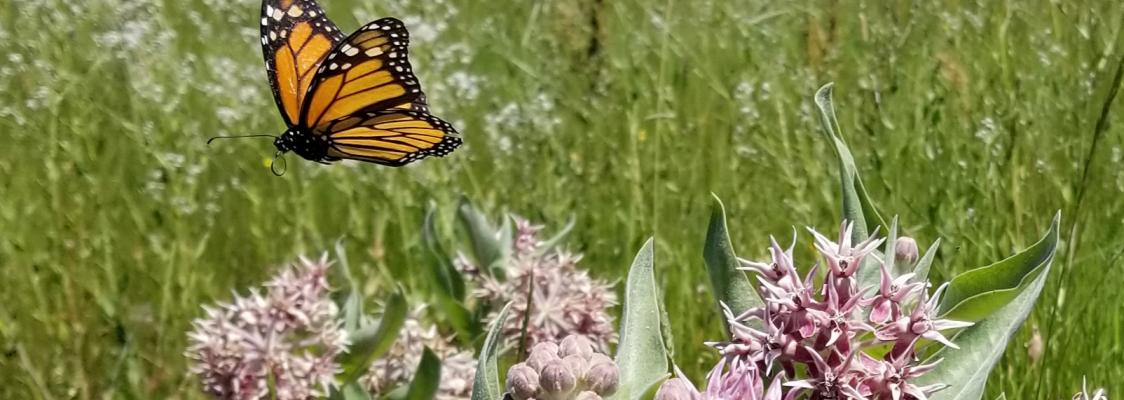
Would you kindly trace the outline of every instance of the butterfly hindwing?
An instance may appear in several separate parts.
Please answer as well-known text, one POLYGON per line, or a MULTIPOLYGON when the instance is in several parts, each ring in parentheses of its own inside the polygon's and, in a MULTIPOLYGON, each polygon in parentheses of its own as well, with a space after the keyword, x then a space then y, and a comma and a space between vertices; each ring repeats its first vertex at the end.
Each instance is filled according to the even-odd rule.
POLYGON ((327 155, 332 158, 351 159, 393 166, 401 166, 428 156, 443 156, 453 151, 462 141, 454 128, 446 122, 425 112, 401 109, 386 110, 366 112, 360 115, 347 117, 325 125, 328 145, 327 155))
POLYGON ((276 102, 286 122, 290 127, 297 124, 304 98, 313 80, 315 71, 322 61, 344 36, 339 30, 326 16, 318 4, 312 0, 265 0, 262 5, 261 26, 261 39, 268 75, 276 102))
POLYGON ((391 109, 404 104, 411 104, 422 95, 421 89, 407 59, 408 33, 402 22, 394 18, 384 18, 365 25, 338 44, 320 65, 301 110, 300 123, 319 134, 323 134, 323 127, 337 120, 366 111, 391 109))

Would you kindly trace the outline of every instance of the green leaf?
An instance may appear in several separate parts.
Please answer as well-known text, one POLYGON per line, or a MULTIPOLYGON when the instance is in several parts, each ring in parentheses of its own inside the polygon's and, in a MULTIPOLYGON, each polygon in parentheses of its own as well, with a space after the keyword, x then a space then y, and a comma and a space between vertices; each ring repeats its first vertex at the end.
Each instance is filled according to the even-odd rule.
POLYGON ((338 388, 333 388, 329 396, 329 399, 334 400, 369 400, 370 396, 357 381, 344 384, 338 388))
POLYGON ((912 281, 919 282, 926 282, 930 267, 941 242, 939 237, 927 250, 915 266, 913 272, 915 275, 912 281))
POLYGON ((369 324, 350 334, 351 345, 348 352, 341 355, 341 365, 344 371, 344 377, 343 382, 347 383, 355 380, 365 372, 372 361, 386 352, 393 344, 406 318, 408 310, 402 289, 398 288, 388 299, 380 322, 377 327, 369 324))
MULTIPOLYGON (((1033 307, 1042 290, 1050 269, 1050 259, 1054 251, 1050 250, 1039 271, 1028 274, 1029 281, 1018 287, 1013 298, 987 316, 953 337, 952 341, 958 345, 960 349, 944 348, 938 351, 931 359, 943 356, 943 361, 933 370, 918 378, 917 384, 924 385, 939 383, 950 385, 950 387, 933 395, 933 400, 977 400, 982 398, 989 373, 1003 354, 1011 337, 1019 328, 1033 307)), ((1056 217, 1044 240, 1049 243, 1051 250, 1056 246, 1058 217, 1056 217)))
MULTIPOLYGON (((717 195, 712 194, 713 199, 711 215, 703 252, 705 262, 715 298, 721 312, 720 304, 724 303, 737 315, 749 309, 762 305, 760 298, 750 280, 743 271, 737 269, 740 265, 729 236, 725 212, 723 204, 717 195)), ((728 323, 725 318, 722 318, 724 324, 728 323)))
POLYGON ((660 321, 660 304, 654 272, 654 262, 653 239, 648 239, 634 260, 628 275, 621 319, 620 339, 616 357, 616 361, 621 372, 619 390, 609 399, 632 400, 642 397, 646 390, 666 377, 668 369, 667 355, 661 334, 660 321))
POLYGON ((576 224, 576 216, 571 215, 566 224, 553 236, 541 244, 536 251, 542 254, 552 249, 560 243, 572 230, 576 224))
POLYGON ((877 210, 869 196, 860 177, 853 157, 843 138, 835 113, 832 101, 832 91, 833 83, 828 83, 819 89, 815 96, 815 102, 820 111, 824 134, 831 144, 839 162, 841 185, 841 192, 843 207, 843 218, 854 223, 852 238, 853 242, 859 242, 867 238, 875 227, 884 227, 888 226, 877 210))
POLYGON ((512 232, 510 221, 506 218, 501 229, 497 230, 488 222, 486 217, 479 212, 466 198, 462 198, 458 207, 458 215, 463 227, 468 231, 471 244, 473 248, 474 257, 481 267, 485 268, 497 278, 503 279, 505 275, 502 265, 511 248, 512 232))
POLYGON ((1054 219, 1046 235, 1032 246, 1015 255, 991 265, 967 271, 953 278, 941 301, 939 311, 945 318, 972 322, 980 320, 1011 301, 1051 260, 1057 247, 1060 213, 1054 219))
POLYGON ((340 265, 337 269, 343 277, 345 290, 341 293, 343 296, 342 300, 337 300, 343 313, 344 325, 345 331, 351 334, 358 330, 360 325, 363 312, 363 299, 357 283, 351 275, 348 261, 346 256, 346 252, 341 242, 337 241, 335 245, 335 249, 340 265))
POLYGON ((499 347, 502 342, 502 322, 507 320, 512 303, 508 303, 500 312, 490 328, 478 358, 471 400, 500 400, 503 394, 498 368, 498 359, 499 347))
POLYGON ((886 269, 895 277, 902 275, 905 272, 896 270, 901 267, 896 265, 896 248, 898 221, 898 216, 893 216, 888 234, 885 239, 885 248, 884 255, 882 258, 886 269))
POLYGON ((433 261, 431 265, 431 277, 436 280, 443 296, 459 302, 464 300, 465 292, 465 284, 462 276, 451 263, 448 255, 438 238, 435 225, 435 208, 431 205, 427 211, 423 225, 422 240, 433 261))
POLYGON ((427 347, 425 347, 422 356, 406 396, 406 400, 430 400, 434 398, 438 392, 441 376, 441 360, 427 347))

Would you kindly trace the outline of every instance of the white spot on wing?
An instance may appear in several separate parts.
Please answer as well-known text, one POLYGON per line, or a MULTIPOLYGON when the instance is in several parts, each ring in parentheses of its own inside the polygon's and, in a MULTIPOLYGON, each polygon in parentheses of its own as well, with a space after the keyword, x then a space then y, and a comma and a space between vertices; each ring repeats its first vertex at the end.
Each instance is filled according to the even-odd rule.
POLYGON ((374 47, 365 51, 365 54, 370 57, 375 57, 380 55, 384 52, 383 51, 380 47, 374 47))
POLYGON ((293 5, 288 11, 288 15, 295 18, 298 17, 303 14, 303 10, 297 5, 293 5))

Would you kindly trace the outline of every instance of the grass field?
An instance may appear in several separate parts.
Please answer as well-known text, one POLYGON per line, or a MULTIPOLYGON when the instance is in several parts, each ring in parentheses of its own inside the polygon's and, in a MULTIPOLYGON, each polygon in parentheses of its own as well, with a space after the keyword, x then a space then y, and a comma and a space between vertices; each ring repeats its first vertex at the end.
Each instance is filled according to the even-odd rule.
POLYGON ((923 244, 943 238, 933 277, 942 280, 1010 254, 1040 238, 1055 210, 1063 210, 1063 242, 1042 298, 991 377, 988 398, 1063 399, 1078 390, 1083 375, 1117 395, 1124 392, 1124 104, 1113 100, 1123 53, 1124 3, 1107 1, 817 1, 801 5, 770 1, 398 1, 324 0, 324 7, 345 31, 382 15, 403 18, 413 33, 412 58, 435 113, 459 126, 467 144, 450 157, 399 169, 350 164, 324 167, 289 156, 287 175, 277 178, 265 166, 273 151, 268 140, 231 141, 206 147, 206 137, 223 134, 278 133, 284 130, 265 81, 258 39, 258 2, 253 0, 12 1, 0 8, 0 398, 198 398, 197 383, 186 374, 185 332, 202 305, 263 280, 272 267, 302 254, 320 254, 342 238, 375 298, 397 280, 422 299, 430 284, 417 274, 426 261, 419 235, 423 213, 431 201, 441 212, 444 234, 451 237, 453 205, 462 193, 496 216, 505 210, 559 227, 573 214, 579 222, 569 242, 597 277, 619 280, 642 241, 655 234, 657 271, 672 324, 676 362, 697 379, 715 358, 700 342, 722 337, 718 314, 697 312, 711 306, 701 252, 712 191, 726 202, 733 238, 742 256, 764 259, 768 235, 787 236, 794 225, 832 229, 839 221, 833 153, 822 140, 811 96, 819 85, 834 80, 839 119, 874 199, 923 244), (1025 350, 1036 326, 1048 348, 1036 361, 1025 350))

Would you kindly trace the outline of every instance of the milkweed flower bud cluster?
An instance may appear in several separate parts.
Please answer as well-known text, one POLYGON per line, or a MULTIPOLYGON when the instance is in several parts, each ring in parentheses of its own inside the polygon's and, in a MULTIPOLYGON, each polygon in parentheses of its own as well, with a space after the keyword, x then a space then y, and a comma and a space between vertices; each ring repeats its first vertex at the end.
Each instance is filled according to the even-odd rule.
MULTIPOLYGON (((494 305, 512 304, 512 309, 503 325, 503 333, 506 338, 523 338, 523 324, 530 304, 530 314, 526 328, 527 346, 550 341, 556 342, 569 335, 581 335, 590 341, 598 350, 605 351, 617 337, 609 309, 617 304, 617 297, 610 284, 593 278, 584 270, 577 267, 582 255, 548 247, 539 237, 542 227, 516 217, 516 227, 510 255, 505 266, 505 277, 495 277, 485 272, 462 255, 456 259, 457 269, 467 274, 478 286, 473 292, 474 297, 494 305)), ((498 315, 498 311, 493 311, 488 319, 493 321, 498 315)))
POLYGON ((443 400, 468 399, 471 395, 476 363, 471 350, 462 350, 453 342, 439 333, 435 326, 425 324, 420 318, 423 309, 418 308, 404 322, 397 339, 385 355, 374 361, 360 381, 368 392, 375 395, 385 394, 399 387, 409 384, 413 379, 425 348, 430 348, 441 360, 441 379, 435 399, 443 400))
POLYGON ((192 361, 190 371, 201 379, 204 392, 218 399, 302 399, 327 396, 339 369, 334 357, 346 351, 348 344, 336 304, 329 298, 327 275, 330 264, 325 256, 315 262, 301 257, 300 262, 283 270, 264 285, 264 290, 253 289, 247 296, 235 295, 234 301, 203 307, 207 316, 193 321, 193 330, 188 334, 189 346, 185 355, 192 361))
POLYGON ((544 341, 535 345, 526 361, 518 363, 510 368, 507 374, 506 389, 513 400, 599 400, 616 392, 619 381, 619 371, 614 361, 606 355, 595 350, 593 344, 582 335, 572 335, 565 338, 559 343, 544 341))
MULTIPOLYGON (((811 229, 825 271, 820 274, 821 264, 817 264, 803 277, 798 275, 791 248, 784 249, 773 239, 770 249, 772 262, 742 261, 743 269, 754 274, 765 305, 736 314, 724 306, 731 335, 729 341, 709 343, 723 355, 720 364, 710 373, 707 388, 699 393, 680 377, 664 383, 657 400, 681 399, 780 398, 776 381, 766 393, 761 390, 763 375, 780 370, 787 377, 785 398, 836 399, 924 399, 945 385, 917 386, 916 378, 933 369, 938 362, 920 363, 914 346, 923 338, 956 348, 942 332, 968 326, 972 323, 938 319, 937 303, 943 286, 930 296, 927 282, 914 280, 913 273, 894 277, 875 251, 884 240, 873 236, 859 243, 851 243, 852 225, 844 223, 837 242, 811 229), (857 273, 860 268, 880 268, 880 283, 873 287, 859 287, 857 273), (867 351, 876 347, 890 350, 877 353, 867 351)), ((909 239, 895 242, 902 247, 891 256, 910 264, 917 260, 916 243, 909 239)))

